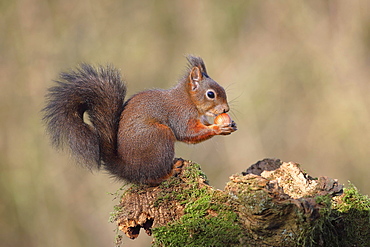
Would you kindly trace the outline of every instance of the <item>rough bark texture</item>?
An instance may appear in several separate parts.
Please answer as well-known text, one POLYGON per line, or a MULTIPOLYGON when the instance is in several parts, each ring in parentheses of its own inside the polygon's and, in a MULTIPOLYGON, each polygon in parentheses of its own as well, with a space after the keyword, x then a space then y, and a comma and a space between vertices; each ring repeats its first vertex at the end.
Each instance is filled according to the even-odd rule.
POLYGON ((153 246, 370 246, 370 199, 366 196, 360 195, 353 185, 344 190, 337 180, 326 177, 313 178, 301 170, 298 164, 290 162, 286 163, 276 159, 266 159, 256 163, 240 174, 232 175, 224 190, 218 190, 208 185, 206 177, 200 169, 199 165, 188 161, 184 161, 183 171, 179 175, 168 180, 156 187, 140 186, 132 186, 123 193, 120 203, 112 214, 112 220, 116 222, 119 230, 126 234, 129 238, 134 239, 138 236, 142 227, 150 236, 153 232, 153 246))

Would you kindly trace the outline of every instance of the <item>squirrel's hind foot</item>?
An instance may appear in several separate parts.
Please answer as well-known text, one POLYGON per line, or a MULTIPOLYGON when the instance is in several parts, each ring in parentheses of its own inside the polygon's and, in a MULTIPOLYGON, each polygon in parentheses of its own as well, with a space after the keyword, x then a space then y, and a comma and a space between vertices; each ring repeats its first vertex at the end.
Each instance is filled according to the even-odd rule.
POLYGON ((175 158, 174 161, 171 172, 168 174, 167 175, 155 180, 151 180, 147 181, 147 184, 150 186, 157 186, 164 181, 172 177, 173 176, 177 177, 182 171, 182 168, 184 164, 184 160, 181 158, 175 158))
POLYGON ((177 176, 182 172, 182 168, 184 165, 184 160, 181 158, 175 158, 174 161, 172 172, 172 176, 177 176))

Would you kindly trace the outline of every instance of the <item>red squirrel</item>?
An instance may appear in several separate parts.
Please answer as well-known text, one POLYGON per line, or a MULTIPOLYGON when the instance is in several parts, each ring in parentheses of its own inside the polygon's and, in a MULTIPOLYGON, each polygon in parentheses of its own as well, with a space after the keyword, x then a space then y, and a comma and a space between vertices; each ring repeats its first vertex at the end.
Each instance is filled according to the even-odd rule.
POLYGON ((83 64, 75 70, 61 74, 56 86, 50 88, 47 95, 47 104, 43 110, 45 123, 53 144, 56 148, 61 148, 66 144, 80 163, 84 164, 91 168, 102 167, 115 177, 131 183, 157 185, 181 170, 182 160, 174 158, 175 153, 174 146, 175 142, 179 141, 191 144, 199 143, 216 135, 228 135, 237 130, 235 122, 211 124, 207 121, 205 116, 215 117, 230 110, 224 88, 208 76, 204 62, 200 57, 187 56, 189 64, 186 73, 173 88, 166 90, 158 89, 142 91, 125 101, 126 87, 118 70, 110 66, 96 68, 87 64, 83 64))

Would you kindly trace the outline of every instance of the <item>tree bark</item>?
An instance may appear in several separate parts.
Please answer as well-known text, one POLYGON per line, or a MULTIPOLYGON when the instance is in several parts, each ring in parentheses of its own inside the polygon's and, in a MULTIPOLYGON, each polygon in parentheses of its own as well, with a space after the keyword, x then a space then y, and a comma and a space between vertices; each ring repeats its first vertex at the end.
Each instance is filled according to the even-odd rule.
POLYGON ((297 163, 289 162, 283 162, 277 159, 266 159, 256 163, 240 174, 232 175, 224 190, 218 190, 209 185, 205 175, 200 169, 199 165, 189 161, 184 161, 182 172, 156 187, 152 187, 141 185, 132 185, 122 194, 120 202, 111 216, 118 226, 118 229, 131 239, 136 239, 142 227, 148 235, 153 235, 153 246, 370 246, 370 201, 368 197, 359 194, 355 187, 351 186, 343 191, 343 187, 337 180, 326 177, 313 178, 303 171, 297 163))

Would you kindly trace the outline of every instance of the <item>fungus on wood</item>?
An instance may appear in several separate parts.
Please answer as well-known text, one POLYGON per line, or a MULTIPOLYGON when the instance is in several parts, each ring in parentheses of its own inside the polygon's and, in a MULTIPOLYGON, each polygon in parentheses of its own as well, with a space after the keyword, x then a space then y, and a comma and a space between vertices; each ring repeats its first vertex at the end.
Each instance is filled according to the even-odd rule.
POLYGON ((326 177, 313 178, 303 171, 298 163, 288 162, 283 162, 277 159, 265 159, 251 166, 245 171, 239 174, 232 175, 224 190, 218 190, 209 185, 206 177, 197 164, 189 161, 184 161, 182 172, 159 185, 155 187, 133 185, 122 193, 119 205, 116 206, 111 218, 117 225, 119 230, 132 239, 137 238, 142 227, 147 235, 153 235, 153 246, 370 246, 370 202, 369 198, 358 193, 355 187, 351 185, 343 191, 343 187, 337 180, 326 177))

